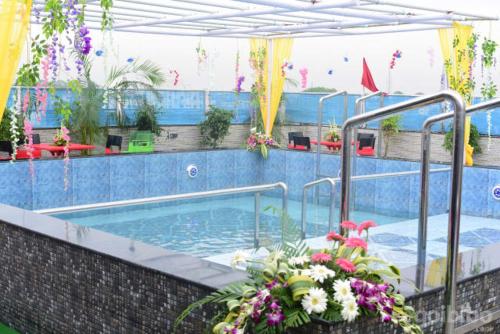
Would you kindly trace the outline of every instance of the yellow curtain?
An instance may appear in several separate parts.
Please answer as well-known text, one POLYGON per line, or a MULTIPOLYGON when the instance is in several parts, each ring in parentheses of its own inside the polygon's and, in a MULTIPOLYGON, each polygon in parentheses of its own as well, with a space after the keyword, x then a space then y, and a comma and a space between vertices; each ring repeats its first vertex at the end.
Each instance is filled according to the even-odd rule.
POLYGON ((29 23, 32 0, 0 0, 0 120, 2 119, 4 110, 19 62, 29 23))
MULTIPOLYGON (((473 93, 472 89, 467 83, 472 74, 471 72, 471 64, 473 60, 469 55, 467 51, 467 44, 473 33, 473 26, 464 25, 454 22, 452 28, 447 28, 439 29, 439 34, 442 54, 445 62, 445 66, 448 82, 450 87, 460 93, 464 98, 468 106, 472 103, 473 93)), ((473 163, 473 149, 469 142, 471 118, 467 115, 465 127, 465 141, 466 145, 465 152, 465 163, 470 167, 473 163)))
POLYGON ((286 60, 290 59, 293 43, 293 39, 289 38, 283 38, 281 39, 268 40, 262 39, 251 39, 250 44, 251 52, 255 55, 261 50, 265 50, 265 54, 262 77, 262 85, 261 89, 263 93, 260 96, 260 107, 266 135, 271 135, 274 123, 278 110, 284 85, 285 78, 282 74, 282 66, 286 60), (270 99, 270 109, 268 113, 268 73, 269 55, 272 54, 271 88, 270 99))

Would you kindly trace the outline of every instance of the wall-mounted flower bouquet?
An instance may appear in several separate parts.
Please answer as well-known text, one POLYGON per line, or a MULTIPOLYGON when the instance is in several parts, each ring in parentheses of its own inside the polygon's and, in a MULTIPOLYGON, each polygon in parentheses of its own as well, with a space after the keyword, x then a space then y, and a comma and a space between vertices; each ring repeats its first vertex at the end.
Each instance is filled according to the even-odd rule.
POLYGON ((210 295, 188 307, 176 321, 176 326, 180 325, 184 318, 195 309, 209 303, 222 305, 224 311, 213 319, 213 334, 230 333, 285 333, 288 329, 304 326, 311 322, 312 317, 332 322, 349 321, 377 316, 382 322, 391 323, 402 328, 405 333, 423 333, 416 323, 416 315, 413 309, 405 304, 405 299, 388 280, 400 281, 400 273, 397 268, 367 254, 367 239, 368 229, 376 225, 368 220, 358 225, 352 222, 343 222, 343 228, 359 234, 355 237, 345 237, 331 231, 326 237, 331 246, 321 250, 312 250, 302 242, 287 244, 274 250, 264 259, 252 259, 250 255, 239 251, 233 260, 233 265, 245 265, 249 276, 249 280, 231 285, 210 295), (366 238, 359 238, 364 233, 366 238))
POLYGON ((252 152, 257 151, 261 154, 264 159, 268 159, 269 149, 279 147, 279 144, 271 137, 259 132, 258 133, 254 127, 246 141, 246 146, 247 150, 252 152))
POLYGON ((69 143, 70 139, 69 135, 69 131, 66 127, 62 126, 61 128, 56 130, 56 134, 54 135, 53 140, 54 145, 59 146, 65 146, 69 143))

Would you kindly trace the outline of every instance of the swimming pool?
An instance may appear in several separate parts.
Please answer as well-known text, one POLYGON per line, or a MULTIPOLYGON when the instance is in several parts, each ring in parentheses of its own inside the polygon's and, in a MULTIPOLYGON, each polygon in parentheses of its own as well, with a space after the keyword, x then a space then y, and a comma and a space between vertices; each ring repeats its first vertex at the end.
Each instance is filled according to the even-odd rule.
MULTIPOLYGON (((58 214, 53 216, 82 226, 96 229, 172 250, 201 257, 205 257, 232 252, 238 249, 248 249, 253 247, 254 243, 255 220, 253 196, 235 196, 208 200, 191 200, 137 205, 58 214)), ((259 237, 261 245, 269 245, 279 242, 281 237, 281 216, 268 208, 281 208, 281 199, 268 196, 261 196, 260 229, 259 237)), ((308 209, 307 230, 307 238, 324 236, 328 231, 328 207, 324 205, 315 205, 311 203, 308 209)), ((351 214, 352 220, 361 221, 369 219, 374 220, 380 225, 391 224, 402 220, 401 218, 354 210, 351 214)), ((288 213, 291 219, 289 223, 296 227, 300 226, 301 202, 290 200, 288 213)))

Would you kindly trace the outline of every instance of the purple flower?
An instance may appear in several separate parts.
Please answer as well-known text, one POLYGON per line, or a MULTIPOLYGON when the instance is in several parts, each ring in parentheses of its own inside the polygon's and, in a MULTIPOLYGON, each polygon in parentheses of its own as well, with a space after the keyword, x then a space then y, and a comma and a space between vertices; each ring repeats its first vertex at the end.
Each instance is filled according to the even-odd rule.
POLYGON ((268 283, 265 283, 265 287, 269 290, 271 290, 275 288, 279 284, 277 280, 275 278, 274 280, 268 283))
POLYGON ((274 311, 280 310, 281 308, 278 302, 279 301, 274 300, 273 301, 270 305, 269 308, 274 311))
POLYGON ((276 326, 278 325, 285 320, 285 317, 283 313, 281 312, 272 312, 266 314, 267 320, 267 325, 270 326, 276 326))

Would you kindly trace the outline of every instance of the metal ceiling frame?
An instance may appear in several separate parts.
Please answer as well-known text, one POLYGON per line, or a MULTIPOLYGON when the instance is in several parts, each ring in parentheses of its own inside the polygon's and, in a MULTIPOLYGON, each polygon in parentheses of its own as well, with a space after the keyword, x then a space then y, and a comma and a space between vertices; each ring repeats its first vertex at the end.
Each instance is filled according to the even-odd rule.
MULTIPOLYGON (((270 39, 285 37, 301 38, 335 36, 347 36, 431 30, 451 26, 453 21, 465 21, 498 20, 494 16, 421 6, 390 0, 155 0, 151 1, 141 0, 115 0, 111 12, 114 16, 113 31, 149 34, 178 36, 244 38, 258 37, 270 39)), ((88 27, 98 29, 101 10, 97 1, 87 1, 86 7, 88 27)), ((34 0, 35 5, 44 5, 44 0, 34 0)))

